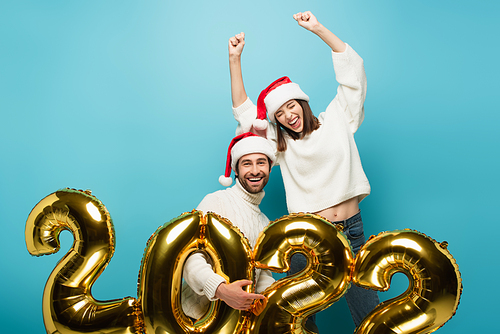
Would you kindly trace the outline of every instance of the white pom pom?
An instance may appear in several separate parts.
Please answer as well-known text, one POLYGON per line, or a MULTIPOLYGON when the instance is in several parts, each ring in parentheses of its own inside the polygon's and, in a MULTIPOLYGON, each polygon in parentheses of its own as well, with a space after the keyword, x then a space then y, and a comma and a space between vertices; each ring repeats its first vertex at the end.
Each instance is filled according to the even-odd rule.
POLYGON ((231 177, 226 177, 223 175, 222 174, 219 178, 219 183, 224 186, 227 187, 231 185, 233 180, 232 179, 231 177))
POLYGON ((253 122, 253 127, 258 130, 263 130, 267 129, 268 124, 267 120, 257 119, 256 118, 253 122))

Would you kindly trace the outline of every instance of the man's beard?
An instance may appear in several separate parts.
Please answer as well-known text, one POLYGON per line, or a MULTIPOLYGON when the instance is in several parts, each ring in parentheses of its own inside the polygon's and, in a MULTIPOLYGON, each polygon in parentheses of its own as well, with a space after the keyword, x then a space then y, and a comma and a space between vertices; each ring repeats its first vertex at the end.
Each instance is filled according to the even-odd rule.
POLYGON ((268 176, 262 178, 262 182, 260 186, 257 188, 253 188, 248 184, 246 179, 244 178, 240 178, 238 175, 237 178, 242 187, 248 192, 254 194, 258 193, 263 190, 268 181, 269 175, 266 175, 268 176))

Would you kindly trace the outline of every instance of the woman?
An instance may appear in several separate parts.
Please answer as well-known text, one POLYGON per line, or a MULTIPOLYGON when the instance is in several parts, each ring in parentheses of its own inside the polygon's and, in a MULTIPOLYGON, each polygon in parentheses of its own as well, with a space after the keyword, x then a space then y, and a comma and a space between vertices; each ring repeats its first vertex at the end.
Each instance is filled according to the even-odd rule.
MULTIPOLYGON (((309 98, 296 83, 291 82, 287 77, 280 78, 262 91, 255 106, 246 95, 241 72, 241 55, 245 42, 243 32, 229 39, 229 55, 233 109, 234 118, 239 122, 237 133, 245 132, 250 130, 267 137, 276 147, 276 164, 280 166, 285 187, 288 212, 308 212, 320 215, 337 224, 342 224, 355 254, 366 241, 358 203, 370 193, 370 186, 362 167, 358 151, 353 137, 364 117, 364 102, 366 94, 366 78, 364 70, 363 61, 354 50, 321 24, 310 11, 293 15, 299 25, 319 36, 331 48, 336 79, 340 84, 337 90, 337 94, 325 111, 316 118, 312 113, 308 104, 309 98), (266 122, 266 113, 270 122, 266 122)), ((356 327, 362 320, 379 302, 377 292, 352 285, 345 296, 356 327)), ((292 273, 302 270, 306 263, 305 257, 293 256, 291 266, 292 273)))

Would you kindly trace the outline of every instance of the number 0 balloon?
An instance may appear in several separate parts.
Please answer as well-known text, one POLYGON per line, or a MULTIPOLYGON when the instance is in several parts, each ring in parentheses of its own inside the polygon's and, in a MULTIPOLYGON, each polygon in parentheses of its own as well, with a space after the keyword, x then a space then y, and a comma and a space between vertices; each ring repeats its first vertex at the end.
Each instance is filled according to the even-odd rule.
POLYGON ((243 324, 243 314, 220 301, 212 302, 208 312, 199 323, 194 324, 182 311, 180 298, 181 294, 181 280, 183 264, 189 255, 197 251, 204 251, 212 260, 216 272, 230 281, 253 278, 253 271, 251 265, 251 249, 249 244, 238 229, 234 228, 229 222, 214 214, 210 213, 204 218, 199 210, 183 215, 166 224, 155 233, 149 240, 143 259, 140 273, 138 293, 144 314, 146 333, 235 333, 243 324))
MULTIPOLYGON (((271 223, 261 232, 253 251, 244 235, 226 219, 215 214, 196 211, 183 214, 160 227, 148 240, 139 271, 138 298, 129 297, 107 301, 96 301, 91 294, 92 286, 110 261, 114 251, 114 229, 109 213, 102 203, 88 192, 64 189, 45 197, 32 210, 27 220, 25 234, 28 251, 37 256, 56 253, 59 249, 59 235, 62 230, 68 230, 75 236, 72 247, 56 266, 47 281, 43 296, 43 316, 47 334, 103 333, 130 334, 135 333, 158 334, 205 333, 223 334, 306 333, 302 325, 307 317, 332 305, 344 294, 352 283, 374 290, 388 290, 393 273, 402 272, 408 276, 410 285, 406 292, 396 298, 383 302, 368 315, 357 329, 355 333, 386 334, 430 333, 437 330, 456 313, 462 290, 462 284, 457 264, 444 243, 439 243, 419 232, 408 230, 385 232, 369 239, 354 259, 346 236, 327 220, 312 214, 295 214, 283 217, 271 223), (231 282, 242 279, 254 280, 255 267, 283 273, 288 270, 291 256, 298 252, 304 254, 308 261, 307 267, 295 275, 278 280, 262 293, 269 298, 267 303, 256 303, 250 311, 234 310, 221 301, 211 302, 204 316, 194 321, 182 312, 182 270, 187 257, 196 252, 203 252, 212 264, 214 271, 231 282)), ((245 287, 247 292, 253 292, 254 285, 245 287)))

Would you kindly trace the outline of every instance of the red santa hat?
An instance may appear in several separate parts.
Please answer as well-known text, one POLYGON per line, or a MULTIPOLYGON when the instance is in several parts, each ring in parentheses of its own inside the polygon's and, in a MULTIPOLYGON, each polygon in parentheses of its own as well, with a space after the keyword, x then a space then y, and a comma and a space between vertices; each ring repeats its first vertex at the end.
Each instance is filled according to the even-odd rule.
POLYGON ((248 154, 259 153, 266 155, 271 161, 271 167, 275 160, 274 151, 268 140, 255 134, 250 132, 246 132, 233 138, 229 146, 227 157, 225 173, 219 177, 219 182, 225 187, 232 185, 231 170, 236 170, 236 164, 241 157, 248 154))
POLYGON ((257 102, 257 118, 253 123, 254 129, 263 130, 267 128, 266 111, 270 121, 274 123, 276 122, 274 115, 277 110, 286 102, 292 99, 297 99, 309 101, 309 97, 301 90, 298 84, 292 82, 289 78, 285 76, 276 80, 260 93, 257 102))

